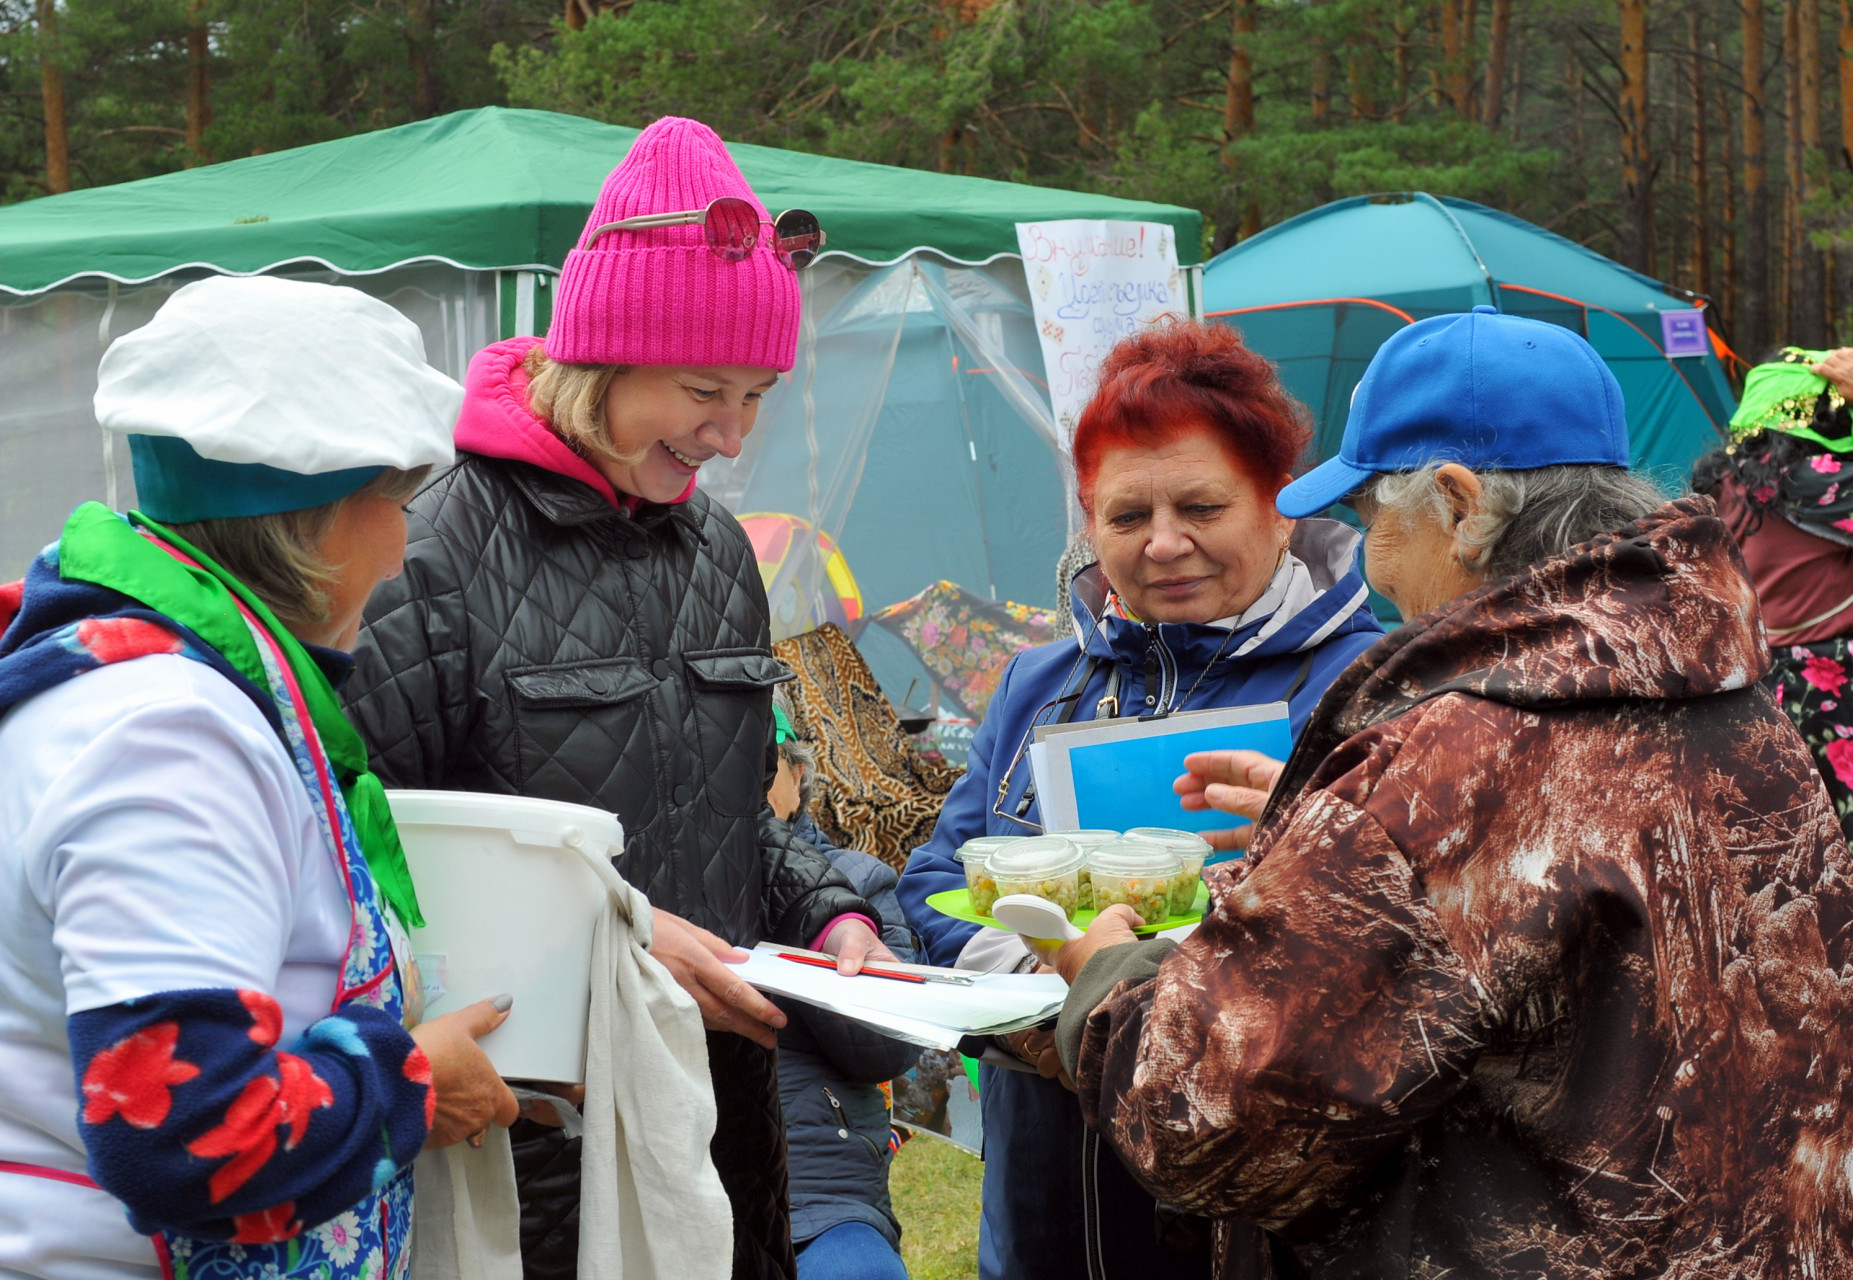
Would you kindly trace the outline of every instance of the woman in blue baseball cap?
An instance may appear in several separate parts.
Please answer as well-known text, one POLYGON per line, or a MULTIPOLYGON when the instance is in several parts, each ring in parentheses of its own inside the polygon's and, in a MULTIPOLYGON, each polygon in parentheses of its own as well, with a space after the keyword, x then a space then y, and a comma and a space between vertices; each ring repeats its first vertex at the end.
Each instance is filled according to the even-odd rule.
POLYGON ((1209 875, 1214 910, 1184 943, 1135 941, 1127 907, 1113 907, 1057 958, 1072 987, 1056 1037, 1088 1121, 1160 1198, 1216 1218, 1220 1274, 1529 1276, 1853 1274, 1853 983, 1853 862, 1803 741, 1757 682, 1769 665, 1756 598, 1728 530, 1706 497, 1667 501, 1629 472, 1620 389, 1589 345, 1565 329, 1481 310, 1411 324, 1383 346, 1360 384, 1340 455, 1281 492, 1279 508, 1292 517, 1343 499, 1365 518, 1367 575, 1410 620, 1355 661, 1331 686, 1284 766, 1248 752, 1193 757, 1178 788, 1191 800, 1258 818, 1251 856, 1209 875))

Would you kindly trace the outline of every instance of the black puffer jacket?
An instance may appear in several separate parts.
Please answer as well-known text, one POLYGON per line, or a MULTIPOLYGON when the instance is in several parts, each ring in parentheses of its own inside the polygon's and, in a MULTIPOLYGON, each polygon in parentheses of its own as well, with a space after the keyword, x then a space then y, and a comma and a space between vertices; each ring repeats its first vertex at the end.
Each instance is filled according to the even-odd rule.
MULTIPOLYGON (((656 904, 741 945, 764 938, 807 947, 827 922, 848 911, 880 918, 823 856, 794 838, 764 803, 773 769, 770 692, 786 674, 771 654, 767 606, 750 545, 739 524, 698 491, 686 503, 626 513, 577 480, 522 462, 463 453, 412 500, 405 572, 373 595, 344 697, 387 787, 498 791, 593 805, 618 813, 627 837, 620 870, 656 904)), ((790 1256, 782 1137, 772 1054, 729 1035, 712 1056, 724 1132, 717 1134, 714 1158, 735 1201, 737 1275, 780 1274, 790 1256)), ((529 1280, 574 1275, 577 1254, 578 1142, 521 1121, 514 1134, 522 1195, 524 1262, 529 1280)))
POLYGON ((404 573, 381 586, 370 602, 346 699, 385 785, 501 792, 593 805, 619 814, 627 837, 620 870, 657 905, 747 947, 762 938, 802 946, 844 911, 876 915, 832 866, 773 818, 764 794, 777 763, 770 752, 770 690, 787 675, 772 654, 764 591, 748 540, 737 522, 697 490, 686 503, 625 514, 584 485, 527 463, 464 454, 413 499, 404 573))

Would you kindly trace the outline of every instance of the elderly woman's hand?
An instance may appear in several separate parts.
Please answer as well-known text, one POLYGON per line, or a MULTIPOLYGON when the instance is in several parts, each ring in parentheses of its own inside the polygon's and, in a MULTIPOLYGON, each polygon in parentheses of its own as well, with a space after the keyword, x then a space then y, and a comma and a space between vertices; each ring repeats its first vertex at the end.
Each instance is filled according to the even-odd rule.
POLYGON ((1833 383, 1844 398, 1853 399, 1853 348, 1844 347, 1829 351, 1821 362, 1811 366, 1811 371, 1833 383))
POLYGON ((1088 961, 1101 948, 1139 941, 1134 930, 1146 922, 1127 904, 1113 904, 1098 914, 1082 937, 1064 944, 1054 956, 1054 966, 1066 982, 1073 983, 1088 961))
POLYGON ((434 1148, 447 1146, 482 1133, 491 1123, 506 1128, 519 1117, 519 1103, 476 1042, 506 1021, 512 1001, 505 996, 478 1002, 467 1007, 420 1023, 410 1034, 430 1063, 437 1110, 425 1145, 434 1148))
POLYGON ((1187 772, 1174 782, 1174 789, 1180 796, 1183 809, 1194 811, 1216 810, 1250 819, 1250 825, 1230 830, 1203 833, 1205 838, 1217 849, 1246 849, 1271 791, 1284 768, 1283 762, 1250 749, 1190 753, 1184 761, 1187 772))

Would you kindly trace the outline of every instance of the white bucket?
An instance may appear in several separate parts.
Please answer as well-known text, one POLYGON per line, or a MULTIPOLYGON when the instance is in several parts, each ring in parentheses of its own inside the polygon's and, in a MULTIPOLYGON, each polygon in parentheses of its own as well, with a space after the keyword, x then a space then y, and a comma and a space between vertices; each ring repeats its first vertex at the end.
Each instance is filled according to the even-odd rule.
POLYGON ((594 925, 608 895, 598 867, 622 852, 623 830, 615 815, 591 807, 533 798, 459 791, 387 791, 427 925, 411 934, 427 996, 427 1019, 506 992, 515 998, 510 1020, 479 1042, 502 1078, 583 1083, 594 925))

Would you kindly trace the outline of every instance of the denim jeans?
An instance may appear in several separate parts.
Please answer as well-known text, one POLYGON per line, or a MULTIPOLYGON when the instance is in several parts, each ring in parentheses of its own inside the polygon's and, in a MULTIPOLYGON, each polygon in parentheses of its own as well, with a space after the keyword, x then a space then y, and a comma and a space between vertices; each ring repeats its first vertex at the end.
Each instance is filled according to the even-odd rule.
POLYGON ((899 1254, 880 1232, 864 1222, 846 1222, 828 1229, 800 1247, 797 1256, 798 1280, 908 1280, 907 1272, 899 1254))

